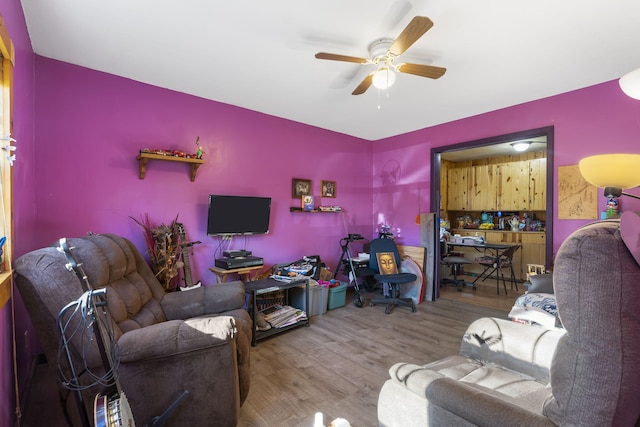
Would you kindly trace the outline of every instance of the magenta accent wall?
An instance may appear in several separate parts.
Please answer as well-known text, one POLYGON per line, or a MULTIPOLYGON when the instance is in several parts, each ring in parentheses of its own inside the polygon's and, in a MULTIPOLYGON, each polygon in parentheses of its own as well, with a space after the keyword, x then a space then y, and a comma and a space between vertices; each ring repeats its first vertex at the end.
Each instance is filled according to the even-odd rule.
MULTIPOLYGON (((140 228, 129 218, 148 214, 154 222, 170 222, 176 215, 185 224, 188 238, 204 242, 196 247, 193 261, 194 277, 210 284, 214 280, 207 268, 212 264, 218 241, 205 235, 207 194, 213 193, 269 196, 273 198, 272 234, 235 240, 232 249, 249 248, 269 264, 291 261, 303 255, 318 254, 334 269, 341 252, 337 241, 347 233, 358 233, 374 238, 378 225, 390 224, 400 243, 414 245, 419 243, 419 227, 415 221, 417 213, 430 211, 430 149, 435 147, 550 125, 555 126, 555 166, 575 164, 586 155, 613 152, 640 152, 640 103, 622 95, 615 81, 378 141, 369 142, 263 114, 166 90, 33 55, 19 0, 0 2, 0 10, 16 47, 14 134, 20 143, 15 170, 15 256, 48 244, 63 236, 77 236, 89 232, 113 232, 131 238, 141 251, 145 248, 140 228), (337 198, 320 201, 345 207, 345 214, 291 214, 288 207, 298 204, 290 197, 292 177, 312 179, 315 196, 319 196, 320 179, 337 180, 337 198), (196 182, 189 182, 187 165, 159 162, 150 163, 145 180, 139 180, 136 153, 142 148, 194 150, 197 135, 206 148, 206 164, 200 168, 196 182)), ((16 299, 17 362, 21 387, 26 380, 31 360, 39 348, 18 295, 16 299)), ((13 387, 10 306, 0 310, 0 390, 3 396, 14 396, 13 387)), ((575 229, 588 221, 554 220, 554 250, 575 229)), ((13 425, 14 399, 3 399, 0 405, 0 426, 13 425)), ((621 208, 640 211, 640 202, 624 199, 621 208)))
MULTIPOLYGON (((15 53, 14 80, 13 137, 17 139, 17 160, 13 169, 14 191, 14 253, 23 253, 34 244, 32 229, 36 219, 34 191, 36 184, 33 172, 34 136, 33 128, 34 122, 33 110, 34 106, 34 57, 23 14, 20 0, 6 0, 0 2, 0 11, 9 34, 14 44, 15 53)), ((13 352, 13 316, 10 302, 0 309, 0 397, 0 426, 13 426, 15 418, 16 396, 14 385, 13 352)), ((15 298, 16 347, 18 354, 18 373, 19 381, 24 384, 30 365, 31 355, 37 347, 37 343, 21 301, 18 294, 15 298)), ((24 393, 24 387, 20 387, 20 392, 24 393)))
MULTIPOLYGON (((574 165, 583 157, 604 153, 640 153, 640 101, 629 98, 622 93, 616 81, 612 81, 590 87, 464 119, 374 142, 373 166, 374 220, 385 217, 402 238, 405 244, 419 244, 419 229, 415 222, 419 194, 421 212, 428 212, 430 205, 429 190, 430 186, 431 148, 442 146, 547 126, 554 126, 555 144, 554 188, 557 188, 557 166, 574 165), (396 171, 389 180, 389 170, 396 171)), ((571 232, 590 221, 586 220, 557 220, 557 196, 554 201, 554 234, 553 241, 554 255, 562 242, 571 232)), ((620 202, 623 210, 640 211, 640 201, 624 197, 620 202)), ((602 211, 607 201, 600 193, 599 200, 602 211)), ((640 193, 637 189, 628 192, 640 193)))
POLYGON ((35 228, 39 245, 46 245, 63 236, 78 236, 88 232, 120 234, 133 240, 140 250, 146 250, 141 229, 130 217, 138 219, 147 214, 154 223, 170 223, 176 216, 185 226, 188 239, 203 241, 194 248, 192 262, 194 279, 213 284, 215 276, 207 269, 213 265, 219 239, 205 235, 208 194, 252 195, 272 197, 271 232, 266 236, 235 237, 232 249, 245 248, 264 258, 266 265, 295 261, 305 255, 318 255, 334 268, 340 256, 339 239, 349 230, 370 234, 371 184, 371 143, 359 139, 231 106, 171 91, 48 59, 37 57, 36 139, 40 142, 36 156, 36 195, 39 219, 35 228), (188 165, 150 160, 144 181, 140 179, 136 156, 140 149, 175 149, 195 153, 197 136, 205 149, 205 164, 199 168, 195 182, 190 182, 188 165), (291 198, 292 177, 311 179, 317 204, 340 205, 346 211, 341 214, 290 213, 290 206, 300 206, 300 200, 291 198), (320 199, 321 179, 337 181, 337 198, 320 199))

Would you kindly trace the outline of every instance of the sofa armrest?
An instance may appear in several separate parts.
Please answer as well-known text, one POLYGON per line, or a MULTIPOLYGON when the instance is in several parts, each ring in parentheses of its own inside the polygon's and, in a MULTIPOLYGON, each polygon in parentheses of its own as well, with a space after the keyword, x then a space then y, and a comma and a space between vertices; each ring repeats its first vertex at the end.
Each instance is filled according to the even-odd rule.
POLYGON ((474 425, 483 426, 507 427, 518 426, 556 426, 553 422, 545 416, 528 410, 485 393, 475 388, 449 378, 444 377, 432 380, 427 387, 425 393, 429 402, 442 408, 469 422, 474 425))
POLYGON ((169 293, 165 295, 161 301, 161 306, 168 320, 179 319, 186 319, 197 316, 221 313, 232 310, 242 308, 245 300, 244 283, 241 281, 233 281, 224 283, 206 286, 202 286, 198 288, 186 291, 169 293))
POLYGON ((565 331, 558 329, 549 329, 496 318, 481 318, 472 323, 465 332, 460 349, 460 355, 473 359, 493 363, 530 376, 547 383, 549 382, 549 371, 553 355, 559 339, 564 335, 565 331))
POLYGON ((226 345, 235 338, 237 332, 235 319, 230 316, 206 316, 185 320, 174 320, 163 322, 127 332, 120 337, 117 342, 119 349, 120 361, 124 363, 134 363, 144 360, 164 358, 201 350, 208 348, 226 345))

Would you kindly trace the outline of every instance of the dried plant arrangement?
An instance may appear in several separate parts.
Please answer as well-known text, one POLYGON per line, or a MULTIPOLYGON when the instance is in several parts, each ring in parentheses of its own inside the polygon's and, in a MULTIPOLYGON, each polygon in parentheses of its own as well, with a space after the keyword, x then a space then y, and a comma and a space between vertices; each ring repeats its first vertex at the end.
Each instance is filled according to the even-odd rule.
POLYGON ((148 214, 145 214, 140 221, 132 217, 129 217, 142 227, 148 250, 147 250, 151 263, 151 267, 155 275, 166 291, 173 291, 176 287, 174 280, 177 276, 179 271, 182 267, 181 254, 180 235, 177 224, 177 216, 169 225, 163 224, 157 225, 153 225, 150 220, 148 214))

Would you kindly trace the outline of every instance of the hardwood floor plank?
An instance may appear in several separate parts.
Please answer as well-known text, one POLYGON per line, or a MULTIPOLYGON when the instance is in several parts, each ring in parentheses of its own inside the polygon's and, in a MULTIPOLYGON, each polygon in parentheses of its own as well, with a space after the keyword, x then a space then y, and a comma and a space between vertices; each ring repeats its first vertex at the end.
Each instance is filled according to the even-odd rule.
POLYGON ((346 418, 353 426, 377 426, 377 399, 380 388, 389 377, 388 370, 396 362, 425 364, 458 352, 463 333, 471 322, 478 318, 488 316, 505 318, 508 310, 491 308, 492 299, 494 306, 511 306, 516 296, 511 291, 508 297, 509 303, 500 301, 488 294, 496 287, 487 288, 463 298, 453 289, 454 295, 447 300, 448 291, 436 302, 422 302, 414 314, 406 307, 396 307, 388 316, 380 306, 357 308, 351 304, 352 290, 347 294, 347 306, 311 318, 311 327, 295 329, 260 342, 252 351, 252 382, 249 397, 241 409, 241 427, 283 426, 312 426, 315 412, 323 412, 325 424, 338 417, 346 418), (474 298, 482 300, 475 306, 465 300, 474 298))

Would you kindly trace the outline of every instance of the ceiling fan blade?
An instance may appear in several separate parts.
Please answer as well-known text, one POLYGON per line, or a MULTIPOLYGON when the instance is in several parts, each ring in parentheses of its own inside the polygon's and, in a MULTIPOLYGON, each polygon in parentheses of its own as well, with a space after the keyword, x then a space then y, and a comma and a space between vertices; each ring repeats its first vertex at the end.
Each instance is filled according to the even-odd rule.
POLYGON ((427 31, 433 26, 433 22, 428 17, 416 16, 412 20, 393 43, 389 49, 389 52, 397 56, 402 54, 404 52, 422 36, 427 31))
POLYGON ((352 95, 359 95, 365 93, 370 86, 372 85, 374 72, 372 72, 364 78, 364 79, 359 85, 352 93, 352 95))
POLYGON ((319 59, 330 60, 341 61, 348 62, 359 63, 363 64, 368 62, 368 59, 357 57, 342 55, 320 52, 315 55, 315 58, 319 59))
POLYGON ((396 66, 396 70, 402 73, 411 74, 428 78, 437 79, 446 73, 446 68, 438 67, 434 66, 417 64, 407 63, 401 63, 396 66))

